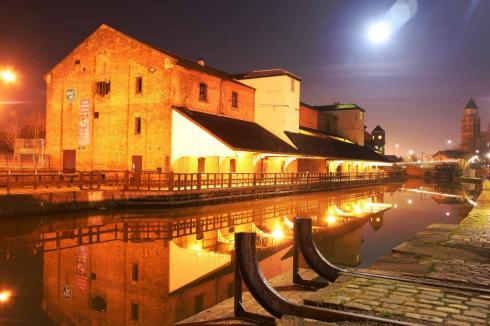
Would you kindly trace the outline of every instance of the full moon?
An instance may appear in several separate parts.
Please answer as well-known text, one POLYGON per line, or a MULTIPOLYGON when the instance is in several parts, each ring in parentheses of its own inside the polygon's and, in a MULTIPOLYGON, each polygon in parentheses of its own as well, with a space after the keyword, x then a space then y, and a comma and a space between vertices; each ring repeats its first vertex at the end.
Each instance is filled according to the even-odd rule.
POLYGON ((368 33, 369 39, 374 43, 378 44, 386 42, 389 38, 392 32, 392 29, 389 23, 385 22, 377 22, 370 26, 368 33))

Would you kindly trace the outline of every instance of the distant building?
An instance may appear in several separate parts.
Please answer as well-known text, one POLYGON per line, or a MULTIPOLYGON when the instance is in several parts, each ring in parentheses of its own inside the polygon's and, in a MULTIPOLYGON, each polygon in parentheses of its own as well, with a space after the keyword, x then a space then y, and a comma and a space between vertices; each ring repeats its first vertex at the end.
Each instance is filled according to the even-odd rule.
POLYGON ((460 150, 442 150, 440 151, 439 151, 435 154, 432 157, 434 161, 455 161, 462 162, 468 154, 464 151, 460 150))
POLYGON ((382 155, 386 154, 385 153, 385 143, 386 145, 385 131, 378 124, 370 133, 366 131, 364 135, 365 139, 365 146, 367 146, 376 152, 382 155))
POLYGON ((464 109, 463 117, 461 123, 461 149, 467 152, 473 153, 477 151, 486 153, 490 148, 490 125, 487 131, 481 131, 479 112, 479 108, 473 99, 470 99, 464 109))

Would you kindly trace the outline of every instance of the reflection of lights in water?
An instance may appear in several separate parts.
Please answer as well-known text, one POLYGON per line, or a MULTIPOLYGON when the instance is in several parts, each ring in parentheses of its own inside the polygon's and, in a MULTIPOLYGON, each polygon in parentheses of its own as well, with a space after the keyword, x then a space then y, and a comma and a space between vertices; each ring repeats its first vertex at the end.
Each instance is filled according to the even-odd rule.
POLYGON ((326 221, 328 224, 332 224, 336 222, 337 220, 335 216, 331 215, 329 215, 328 217, 327 215, 326 221))
POLYGON ((451 215, 450 212, 446 212, 445 214, 446 216, 450 216, 451 215))
POLYGON ((418 189, 408 189, 406 188, 402 190, 413 192, 427 194, 438 195, 442 196, 447 197, 461 198, 463 196, 457 195, 444 193, 431 191, 418 189))
POLYGON ((0 303, 4 303, 9 301, 11 297, 11 292, 7 290, 4 290, 0 292, 0 303))
POLYGON ((271 235, 272 234, 273 239, 278 240, 282 240, 284 237, 284 232, 278 227, 277 227, 272 231, 271 235))
POLYGON ((196 252, 202 251, 202 246, 200 245, 197 242, 195 243, 191 246, 191 249, 194 251, 198 251, 196 252))
POLYGON ((413 200, 412 199, 408 199, 407 202, 409 205, 413 204, 413 200))

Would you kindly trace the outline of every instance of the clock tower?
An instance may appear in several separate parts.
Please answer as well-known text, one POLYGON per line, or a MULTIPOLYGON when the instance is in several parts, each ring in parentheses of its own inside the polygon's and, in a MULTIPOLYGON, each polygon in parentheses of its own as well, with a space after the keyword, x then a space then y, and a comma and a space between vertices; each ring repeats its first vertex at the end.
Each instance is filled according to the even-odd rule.
POLYGON ((386 144, 385 135, 385 131, 378 124, 372 131, 371 133, 372 137, 372 142, 374 146, 374 150, 378 153, 384 155, 385 153, 385 142, 386 144))
POLYGON ((473 152, 479 148, 480 122, 480 118, 478 112, 478 107, 472 98, 471 98, 464 109, 464 114, 461 123, 461 148, 468 152, 473 152))

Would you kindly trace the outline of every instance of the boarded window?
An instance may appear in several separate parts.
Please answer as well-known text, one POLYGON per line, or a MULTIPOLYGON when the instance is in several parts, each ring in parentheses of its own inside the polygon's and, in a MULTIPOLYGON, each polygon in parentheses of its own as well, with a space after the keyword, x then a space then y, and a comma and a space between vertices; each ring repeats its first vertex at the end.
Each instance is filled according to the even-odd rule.
POLYGON ((236 92, 232 92, 231 101, 231 106, 234 108, 238 108, 238 93, 236 92))
POLYGON ((141 94, 143 90, 143 78, 141 76, 137 76, 139 77, 136 77, 136 92, 137 94, 141 94))
POLYGON ((137 263, 133 263, 132 266, 132 281, 138 281, 139 279, 139 267, 137 263))
POLYGON ((207 85, 204 83, 200 83, 199 86, 199 100, 202 101, 207 101, 207 85))
POLYGON ((141 117, 135 117, 135 134, 137 135, 141 134, 141 117))
POLYGON ((134 321, 138 321, 139 319, 139 305, 135 303, 131 303, 131 320, 134 321))
POLYGON ((98 81, 100 82, 96 82, 96 92, 97 94, 102 96, 106 95, 110 93, 111 84, 110 81, 98 81))

